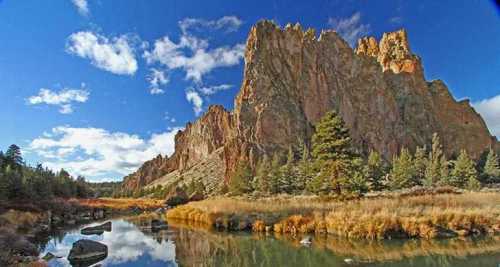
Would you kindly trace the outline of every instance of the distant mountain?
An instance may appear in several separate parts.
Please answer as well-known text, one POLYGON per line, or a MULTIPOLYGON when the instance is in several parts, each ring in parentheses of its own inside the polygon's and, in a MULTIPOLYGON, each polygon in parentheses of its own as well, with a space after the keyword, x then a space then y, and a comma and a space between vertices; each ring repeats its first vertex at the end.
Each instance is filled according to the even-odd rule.
POLYGON ((188 123, 184 131, 178 132, 175 138, 175 153, 169 158, 159 156, 147 162, 135 172, 124 178, 123 189, 133 190, 143 186, 166 185, 177 183, 186 183, 193 179, 203 181, 211 193, 222 186, 231 176, 239 160, 248 160, 253 167, 261 155, 285 150, 300 143, 309 144, 315 123, 329 110, 336 109, 345 120, 357 149, 364 154, 372 148, 378 151, 388 160, 403 147, 429 146, 433 133, 438 133, 448 156, 455 154, 461 149, 466 149, 475 158, 491 146, 498 150, 500 146, 495 137, 491 136, 483 119, 471 106, 468 100, 456 101, 442 80, 425 81, 421 59, 410 51, 406 30, 401 30, 384 34, 379 42, 373 37, 361 38, 355 51, 334 31, 322 31, 318 38, 314 29, 301 30, 300 25, 287 25, 283 30, 269 21, 261 21, 250 30, 246 46, 244 78, 232 112, 226 110, 220 106, 211 106, 205 114, 193 123, 188 123))

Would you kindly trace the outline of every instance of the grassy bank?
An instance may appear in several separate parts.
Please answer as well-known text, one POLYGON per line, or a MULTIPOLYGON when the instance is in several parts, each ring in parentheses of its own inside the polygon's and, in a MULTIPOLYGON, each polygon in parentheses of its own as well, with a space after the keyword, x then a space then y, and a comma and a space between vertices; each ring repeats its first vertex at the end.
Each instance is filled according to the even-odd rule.
POLYGON ((94 199, 79 199, 77 200, 80 205, 87 207, 97 208, 110 209, 117 211, 123 211, 135 209, 142 210, 151 210, 159 208, 165 206, 164 201, 155 199, 147 199, 139 198, 141 199, 127 198, 98 198, 94 199))
POLYGON ((424 238, 428 239, 440 237, 465 236, 476 234, 500 234, 500 193, 468 192, 461 194, 452 194, 405 196, 390 198, 363 199, 346 201, 331 200, 314 197, 278 197, 259 199, 231 198, 216 198, 187 204, 168 211, 167 218, 185 220, 207 224, 217 228, 231 230, 251 230, 256 232, 297 233, 327 233, 352 238, 380 239, 389 238, 424 238))

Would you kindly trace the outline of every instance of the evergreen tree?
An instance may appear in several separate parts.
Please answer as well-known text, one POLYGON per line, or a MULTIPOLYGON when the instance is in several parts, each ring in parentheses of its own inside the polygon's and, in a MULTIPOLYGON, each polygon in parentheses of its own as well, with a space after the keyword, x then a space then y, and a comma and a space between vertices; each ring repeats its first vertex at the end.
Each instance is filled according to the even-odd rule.
POLYGON ((5 157, 8 162, 9 163, 15 165, 23 165, 23 159, 22 157, 20 148, 17 145, 13 144, 9 146, 9 147, 5 154, 5 157))
POLYGON ((428 160, 426 156, 426 149, 421 147, 417 147, 416 150, 414 158, 414 164, 415 174, 413 184, 418 185, 422 185, 424 182, 426 169, 428 164, 428 160))
POLYGON ((432 140, 432 149, 430 153, 429 152, 429 157, 427 167, 425 171, 425 179, 424 184, 427 186, 432 186, 437 184, 441 180, 443 173, 444 169, 443 162, 446 161, 438 135, 434 132, 432 140))
POLYGON ((415 169, 413 159, 407 148, 402 148, 399 156, 396 156, 393 158, 392 167, 389 178, 390 178, 389 184, 392 189, 399 189, 408 187, 412 186, 412 182, 415 176, 415 169))
POLYGON ((290 147, 289 150, 286 163, 284 165, 280 167, 279 182, 279 192, 291 194, 295 189, 294 186, 295 175, 294 174, 294 163, 295 159, 292 147, 290 147))
POLYGON ((280 153, 274 153, 269 174, 270 190, 270 194, 275 194, 279 193, 279 182, 281 178, 280 168, 282 164, 282 158, 280 153))
POLYGON ((298 167, 296 178, 296 187, 298 192, 305 190, 307 185, 312 179, 314 175, 313 167, 310 158, 309 154, 309 150, 307 148, 302 151, 302 152, 298 167))
POLYGON ((490 148, 489 152, 488 153, 484 167, 483 174, 483 179, 485 182, 492 183, 499 183, 500 181, 500 172, 499 159, 497 155, 494 150, 490 148))
POLYGON ((235 173, 231 179, 230 180, 228 186, 229 191, 234 194, 238 195, 250 192, 251 190, 250 184, 252 180, 253 176, 252 175, 252 171, 247 161, 243 161, 240 161, 238 165, 235 173))
POLYGON ((8 198, 9 191, 8 181, 6 176, 2 170, 1 168, 0 170, 0 201, 3 200, 7 200, 8 198))
POLYGON ((271 165, 269 161, 269 157, 267 155, 263 155, 262 159, 259 162, 257 167, 254 185, 254 188, 258 191, 265 193, 269 193, 271 191, 271 187, 270 174, 271 165))
POLYGON ((465 149, 461 151, 457 159, 454 163, 454 167, 451 174, 449 181, 449 185, 463 188, 467 187, 471 189, 475 189, 479 186, 478 179, 478 174, 475 168, 474 163, 469 157, 465 149))
POLYGON ((383 189, 383 179, 385 171, 384 163, 380 154, 376 150, 371 150, 368 157, 367 163, 364 167, 363 175, 367 178, 368 182, 369 189, 373 191, 377 191, 383 189))
POLYGON ((321 119, 316 126, 316 131, 312 138, 312 155, 314 159, 315 168, 319 171, 318 175, 314 177, 310 184, 310 190, 321 194, 325 194, 327 190, 338 194, 344 190, 348 191, 352 189, 352 184, 350 180, 354 177, 355 173, 359 171, 360 165, 355 163, 359 162, 359 157, 353 151, 348 129, 346 128, 342 119, 334 111, 326 113, 321 119))
POLYGON ((5 163, 5 157, 3 151, 0 150, 0 174, 3 169, 3 167, 5 163))
POLYGON ((318 162, 322 162, 334 160, 351 160, 353 156, 351 144, 351 140, 348 129, 344 125, 343 119, 334 112, 332 110, 324 115, 316 126, 315 132, 312 138, 312 157, 318 162))

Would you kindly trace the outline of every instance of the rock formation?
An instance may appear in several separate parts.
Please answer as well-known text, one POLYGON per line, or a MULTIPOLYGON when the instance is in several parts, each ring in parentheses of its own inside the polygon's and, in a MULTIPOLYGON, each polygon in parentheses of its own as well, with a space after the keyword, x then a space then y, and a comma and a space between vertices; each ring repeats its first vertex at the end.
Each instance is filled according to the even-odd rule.
POLYGON ((328 111, 334 109, 340 113, 350 130, 351 135, 358 150, 363 153, 375 148, 388 160, 404 146, 414 150, 416 146, 429 145, 433 133, 439 133, 446 153, 451 155, 464 148, 476 158, 486 149, 492 146, 498 148, 498 142, 489 132, 482 118, 470 105, 469 101, 455 101, 442 80, 426 82, 420 58, 411 52, 406 32, 402 30, 384 34, 378 44, 374 37, 361 38, 355 51, 334 31, 322 31, 318 37, 313 29, 303 31, 299 25, 288 25, 283 29, 268 21, 261 21, 250 30, 246 45, 244 78, 232 113, 219 106, 211 106, 205 114, 176 135, 174 153, 170 158, 158 157, 145 163, 138 171, 125 178, 124 187, 130 189, 154 183, 160 179, 165 184, 192 179, 215 182, 208 187, 214 190, 221 185, 222 179, 229 179, 239 160, 246 159, 252 166, 261 154, 270 154, 278 150, 285 150, 302 142, 309 144, 315 123, 328 111), (222 166, 223 170, 219 172, 204 172, 204 166, 222 166), (191 170, 197 167, 197 174, 191 170))

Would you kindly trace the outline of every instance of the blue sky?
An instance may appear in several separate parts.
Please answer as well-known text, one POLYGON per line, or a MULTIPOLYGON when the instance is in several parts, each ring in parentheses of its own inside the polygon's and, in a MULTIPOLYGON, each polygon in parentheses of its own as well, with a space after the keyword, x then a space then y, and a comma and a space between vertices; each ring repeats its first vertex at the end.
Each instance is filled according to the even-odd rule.
POLYGON ((243 65, 243 48, 249 28, 260 19, 272 19, 282 26, 289 22, 319 29, 335 28, 352 43, 360 36, 371 35, 380 38, 383 32, 392 31, 403 27, 407 29, 412 50, 422 57, 427 80, 440 78, 446 82, 457 99, 470 98, 476 108, 486 119, 492 133, 500 136, 500 23, 499 14, 492 1, 292 1, 156 1, 54 0, 49 2, 34 0, 2 0, 0 4, 0 100, 0 150, 13 143, 20 145, 29 164, 40 162, 54 169, 65 168, 75 175, 81 174, 94 181, 119 179, 159 153, 172 154, 175 132, 197 117, 211 104, 221 104, 231 110, 242 79, 243 65))

